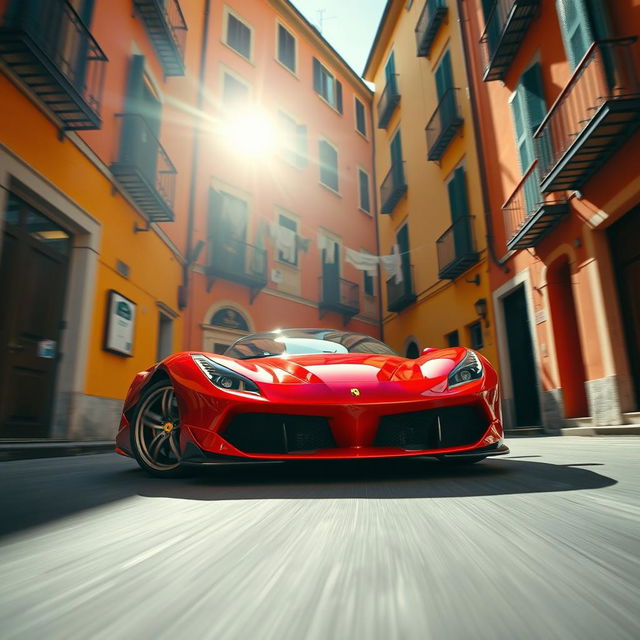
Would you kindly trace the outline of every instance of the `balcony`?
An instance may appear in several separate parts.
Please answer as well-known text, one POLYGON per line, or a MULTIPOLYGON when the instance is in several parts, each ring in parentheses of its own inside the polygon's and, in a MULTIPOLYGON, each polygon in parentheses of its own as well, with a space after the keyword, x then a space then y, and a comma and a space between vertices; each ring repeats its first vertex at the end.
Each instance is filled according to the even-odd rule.
POLYGON ((464 121, 460 113, 457 98, 457 88, 450 88, 445 92, 436 109, 425 129, 427 142, 427 147, 428 153, 426 158, 430 161, 440 161, 453 138, 457 135, 462 126, 464 121))
POLYGON ((187 30, 187 26, 178 0, 134 0, 134 5, 143 20, 166 76, 181 76, 185 74, 184 57, 184 52, 187 30))
POLYGON ((403 278, 401 282, 397 282, 394 276, 386 281, 387 299, 387 310, 390 312, 398 312, 413 304, 417 298, 413 285, 413 266, 404 264, 402 270, 403 274, 403 278))
POLYGON ((347 324, 350 318, 359 313, 360 309, 359 300, 359 284, 340 278, 327 278, 319 277, 320 299, 319 307, 320 311, 320 319, 328 311, 332 311, 343 315, 344 324, 347 324))
POLYGON ((486 26, 480 40, 484 64, 483 81, 503 80, 515 56, 529 26, 539 7, 540 0, 496 0, 486 20, 486 26))
POLYGON ((391 118, 400 100, 400 95, 397 88, 396 76, 392 76, 390 80, 388 80, 377 106, 378 112, 378 128, 386 129, 391 118))
POLYGON ((400 200, 407 191, 407 185, 404 173, 404 161, 393 165, 385 177, 381 185, 380 191, 381 195, 381 214, 391 214, 400 200))
POLYGON ((479 254, 476 249, 473 231, 473 222, 474 216, 464 215, 454 222, 436 241, 439 269, 439 278, 454 280, 479 261, 479 254))
POLYGON ((97 129, 101 127, 100 111, 107 58, 70 3, 62 0, 25 0, 19 3, 14 2, 6 9, 4 22, 0 27, 0 57, 6 66, 39 98, 49 111, 61 121, 63 129, 72 130, 97 129))
POLYGON ((111 165, 111 171, 124 190, 150 222, 165 222, 174 220, 173 204, 174 198, 176 169, 144 117, 139 114, 116 114, 121 121, 120 149, 118 161, 111 165))
POLYGON ((564 194, 551 194, 543 195, 540 189, 538 160, 536 160, 525 174, 511 196, 502 207, 504 217, 505 233, 507 240, 507 248, 511 250, 524 249, 534 247, 556 226, 569 211, 569 206, 564 194))
POLYGON ((426 0, 424 7, 421 13, 415 29, 417 52, 417 57, 428 57, 430 53, 431 47, 438 31, 448 12, 448 8, 445 0, 426 0))
POLYGON ((534 136, 536 142, 541 174, 541 190, 545 192, 581 188, 613 155, 630 137, 640 124, 640 84, 634 48, 637 37, 602 41, 593 43, 574 72, 571 78, 550 109, 534 136))
POLYGON ((228 237, 228 234, 222 232, 214 238, 212 245, 213 250, 210 256, 209 263, 206 269, 206 273, 209 279, 209 288, 215 278, 220 278, 241 284, 249 287, 251 292, 250 300, 251 304, 258 293, 267 283, 267 253, 265 249, 228 237))

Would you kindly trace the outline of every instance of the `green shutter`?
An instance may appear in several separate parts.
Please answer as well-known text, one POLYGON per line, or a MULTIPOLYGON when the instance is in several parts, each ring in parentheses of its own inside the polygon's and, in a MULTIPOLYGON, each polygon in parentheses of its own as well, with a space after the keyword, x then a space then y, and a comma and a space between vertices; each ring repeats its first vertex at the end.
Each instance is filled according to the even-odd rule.
POLYGON ((336 80, 336 108, 341 115, 343 112, 343 100, 342 87, 342 83, 336 80))
POLYGON ((363 171, 359 169, 359 177, 360 199, 360 208, 367 212, 370 212, 369 184, 368 175, 363 171))
POLYGON ((297 125, 296 132, 297 130, 297 155, 296 164, 301 167, 306 165, 308 160, 307 141, 307 125, 297 125))
POLYGON ((587 7, 584 0, 556 0, 557 11, 560 25, 568 60, 572 68, 576 67, 586 52, 593 41, 593 34, 589 21, 587 7))
POLYGON ((313 82, 314 90, 318 93, 322 93, 322 75, 321 64, 314 56, 313 61, 313 82))
POLYGON ((454 223, 460 218, 468 214, 469 210, 467 192, 466 175, 464 167, 458 167, 454 172, 453 178, 448 182, 448 189, 451 212, 451 218, 454 223))
POLYGON ((453 87, 453 75, 451 63, 450 52, 447 50, 442 59, 435 72, 437 93, 439 102, 441 101, 446 91, 453 87))
POLYGON ((389 58, 385 67, 385 73, 386 83, 390 90, 392 94, 397 93, 396 78, 395 63, 395 59, 394 52, 392 52, 389 57, 389 58))

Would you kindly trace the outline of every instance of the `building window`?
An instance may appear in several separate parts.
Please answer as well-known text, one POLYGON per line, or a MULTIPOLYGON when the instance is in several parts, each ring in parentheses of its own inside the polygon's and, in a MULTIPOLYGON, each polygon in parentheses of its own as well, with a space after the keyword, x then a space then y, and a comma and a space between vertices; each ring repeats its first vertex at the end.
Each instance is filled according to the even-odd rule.
POLYGON ((358 169, 359 187, 359 208, 365 212, 370 213, 370 206, 369 183, 369 177, 367 173, 362 169, 358 169))
POLYGON ((158 315, 158 328, 157 351, 157 355, 156 359, 158 362, 162 360, 173 353, 173 318, 160 311, 158 315))
POLYGON ((283 112, 279 112, 279 121, 281 145, 281 152, 284 159, 294 166, 301 167, 307 165, 307 126, 299 123, 292 117, 283 112))
POLYGON ((342 94, 342 84, 338 81, 335 78, 324 65, 322 65, 314 56, 313 61, 313 78, 314 90, 328 103, 341 114, 343 113, 342 94))
POLYGON ((325 140, 319 140, 319 155, 320 177, 321 183, 337 192, 339 191, 338 168, 338 154, 335 147, 325 140))
POLYGON ((278 23, 277 34, 277 60, 295 74, 296 71, 296 41, 293 35, 282 25, 278 23))
POLYGON ((225 106, 231 109, 239 109, 246 108, 248 104, 250 91, 249 85, 239 79, 235 76, 225 72, 223 78, 222 100, 225 106))
POLYGON ((248 60, 251 60, 252 29, 231 12, 227 11, 226 30, 226 44, 248 60))
POLYGON ((374 277, 370 275, 365 271, 363 272, 364 276, 363 288, 365 294, 370 296, 374 296, 374 277))
POLYGON ((459 337, 458 331, 456 330, 449 333, 445 336, 445 340, 448 347, 455 347, 460 346, 459 337))
POLYGON ((483 335, 482 330, 481 323, 482 322, 478 321, 468 326, 469 336, 469 342, 472 349, 478 350, 482 349, 484 345, 483 340, 483 335))
POLYGON ((297 222, 285 215, 279 214, 279 227, 285 232, 279 233, 278 244, 278 260, 290 265, 297 266, 298 262, 298 258, 296 246, 297 222))
POLYGON ((356 128, 363 136, 367 136, 366 129, 365 105, 357 98, 355 98, 355 106, 356 128))

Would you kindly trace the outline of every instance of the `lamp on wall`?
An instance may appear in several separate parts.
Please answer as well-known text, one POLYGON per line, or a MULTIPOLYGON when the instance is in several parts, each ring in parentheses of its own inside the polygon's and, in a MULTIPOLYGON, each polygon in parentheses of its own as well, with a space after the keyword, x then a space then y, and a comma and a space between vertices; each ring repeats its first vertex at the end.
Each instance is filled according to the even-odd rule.
POLYGON ((474 307, 477 315, 484 321, 485 327, 489 327, 489 323, 487 319, 487 300, 484 298, 480 298, 474 303, 474 307))

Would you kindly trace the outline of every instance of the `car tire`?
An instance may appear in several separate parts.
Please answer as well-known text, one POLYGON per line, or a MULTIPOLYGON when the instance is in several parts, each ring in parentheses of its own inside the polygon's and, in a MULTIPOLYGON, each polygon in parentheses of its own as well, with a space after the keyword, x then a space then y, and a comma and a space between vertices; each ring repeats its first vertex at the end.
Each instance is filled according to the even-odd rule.
POLYGON ((488 456, 468 456, 454 457, 438 456, 439 461, 445 464, 453 466, 461 466, 475 464, 483 460, 488 456))
POLYGON ((169 379, 162 379, 144 389, 131 417, 131 450, 137 462, 143 470, 154 477, 173 478, 187 476, 187 470, 180 462, 179 436, 180 432, 180 414, 174 389, 169 379))

